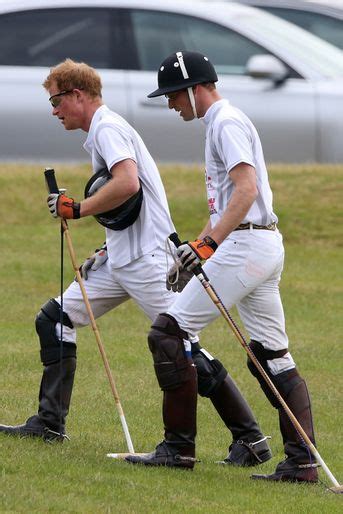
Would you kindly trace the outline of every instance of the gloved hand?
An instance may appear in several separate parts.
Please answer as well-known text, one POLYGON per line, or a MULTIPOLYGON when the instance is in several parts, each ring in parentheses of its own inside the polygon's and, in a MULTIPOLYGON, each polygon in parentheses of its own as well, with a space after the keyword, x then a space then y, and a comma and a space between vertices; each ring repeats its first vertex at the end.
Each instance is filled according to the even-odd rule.
POLYGON ((208 259, 214 253, 218 246, 216 242, 209 236, 205 236, 204 239, 198 239, 193 242, 185 242, 180 245, 176 251, 179 258, 181 262, 183 268, 190 272, 191 271, 204 260, 208 259))
POLYGON ((181 292, 193 276, 193 273, 183 268, 179 264, 175 263, 170 269, 167 274, 166 283, 166 288, 175 292, 181 292))
POLYGON ((76 219, 80 218, 80 204, 73 201, 73 199, 68 197, 63 194, 59 193, 50 193, 47 199, 48 207, 53 217, 61 217, 67 219, 76 219))
POLYGON ((84 280, 88 280, 88 274, 89 270, 95 271, 103 264, 107 261, 108 257, 106 242, 100 249, 96 249, 93 255, 87 258, 80 268, 80 272, 81 276, 84 280))

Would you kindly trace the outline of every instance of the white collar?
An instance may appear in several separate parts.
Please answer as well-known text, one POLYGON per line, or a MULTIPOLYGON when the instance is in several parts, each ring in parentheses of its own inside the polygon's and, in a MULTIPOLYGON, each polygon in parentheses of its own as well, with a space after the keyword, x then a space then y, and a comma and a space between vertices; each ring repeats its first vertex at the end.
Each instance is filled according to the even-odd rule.
POLYGON ((91 152, 93 144, 94 134, 95 128, 100 120, 104 114, 106 114, 109 110, 107 106, 103 104, 94 112, 90 125, 86 141, 83 145, 83 146, 87 152, 91 153, 91 152))
POLYGON ((229 104, 228 100, 226 99, 221 99, 216 101, 209 107, 204 116, 202 119, 206 126, 208 126, 213 119, 217 112, 225 105, 229 104))

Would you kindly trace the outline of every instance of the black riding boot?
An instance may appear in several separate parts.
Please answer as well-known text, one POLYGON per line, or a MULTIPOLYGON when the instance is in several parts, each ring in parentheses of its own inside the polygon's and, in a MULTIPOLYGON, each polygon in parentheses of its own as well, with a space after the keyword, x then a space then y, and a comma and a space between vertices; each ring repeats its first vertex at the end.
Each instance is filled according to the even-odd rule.
POLYGON ((142 464, 148 466, 161 466, 193 469, 195 461, 196 412, 197 400, 197 389, 196 370, 192 367, 193 378, 175 389, 164 391, 163 404, 163 417, 165 432, 165 439, 156 447, 155 451, 144 456, 128 456, 125 460, 134 464, 142 464))
MULTIPOLYGON (((308 447, 293 425, 283 408, 279 406, 279 422, 285 450, 286 459, 279 463, 274 473, 269 475, 253 475, 252 478, 276 481, 307 482, 318 482, 317 465, 308 447)), ((315 445, 314 433, 310 399, 305 381, 299 375, 296 369, 288 371, 289 377, 288 383, 291 383, 291 389, 288 395, 284 397, 282 387, 279 389, 287 404, 291 411, 295 416, 311 441, 315 445)))
POLYGON ((228 374, 225 379, 210 397, 211 401, 227 427, 231 432, 233 437, 233 441, 229 448, 229 453, 227 457, 219 463, 240 466, 252 466, 260 464, 270 459, 272 455, 267 442, 267 438, 262 434, 260 429, 248 404, 240 392, 235 383, 228 374))
POLYGON ((39 403, 38 414, 30 417, 24 424, 13 426, 0 425, 0 432, 12 435, 23 437, 31 436, 34 437, 40 437, 47 441, 58 440, 62 440, 67 437, 65 434, 65 419, 68 413, 73 385, 76 366, 76 358, 67 358, 62 360, 62 367, 59 362, 44 366, 39 395, 39 403))

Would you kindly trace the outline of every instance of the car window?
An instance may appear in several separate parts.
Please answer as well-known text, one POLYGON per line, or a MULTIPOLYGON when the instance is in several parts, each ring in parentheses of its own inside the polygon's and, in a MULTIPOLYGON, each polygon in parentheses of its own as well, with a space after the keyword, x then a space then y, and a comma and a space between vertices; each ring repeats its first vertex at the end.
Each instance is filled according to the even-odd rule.
POLYGON ((343 49, 343 21, 332 17, 320 14, 296 9, 278 8, 261 6, 261 8, 271 13, 281 17, 303 28, 336 46, 343 49))
POLYGON ((11 13, 0 16, 0 64, 16 66, 52 66, 68 57, 78 61, 84 61, 97 68, 111 68, 117 56, 120 65, 121 45, 116 43, 116 38, 119 43, 122 39, 119 33, 120 29, 120 24, 113 25, 113 10, 101 9, 88 9, 53 9, 11 13))
MULTIPOLYGON (((287 61, 290 55, 298 72, 305 69, 309 70, 313 77, 339 78, 343 76, 343 57, 342 50, 338 48, 326 41, 294 24, 288 22, 280 17, 273 16, 268 25, 268 30, 265 44, 268 48, 272 48, 287 61), (297 67, 300 62, 302 66, 297 67)), ((270 14, 261 12, 263 17, 254 12, 245 15, 240 18, 254 33, 258 37, 265 37, 266 33, 266 21, 265 16, 270 14)))
POLYGON ((179 50, 198 51, 206 54, 213 63, 219 73, 241 75, 245 74, 245 66, 250 56, 258 54, 271 54, 266 49, 237 33, 225 27, 190 16, 186 16, 172 13, 138 10, 133 10, 131 14, 132 26, 136 43, 141 69, 149 71, 155 71, 163 60, 170 54, 179 50))

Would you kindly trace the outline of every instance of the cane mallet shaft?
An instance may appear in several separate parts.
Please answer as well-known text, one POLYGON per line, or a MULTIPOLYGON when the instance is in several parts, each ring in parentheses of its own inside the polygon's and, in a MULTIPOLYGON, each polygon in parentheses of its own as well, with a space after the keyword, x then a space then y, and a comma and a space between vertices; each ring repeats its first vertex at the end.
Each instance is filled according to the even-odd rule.
MULTIPOLYGON (((260 373, 288 416, 295 429, 305 442, 316 459, 323 469, 333 485, 329 489, 335 493, 343 493, 343 484, 341 486, 329 469, 310 439, 290 409, 281 395, 260 363, 247 343, 243 335, 220 298, 211 284, 201 265, 200 264, 194 268, 193 272, 200 282, 209 296, 220 312, 230 327, 236 337, 260 373)), ((173 233, 169 237, 176 247, 180 246, 181 242, 177 233, 173 233)))
POLYGON ((122 425, 126 440, 129 452, 134 454, 134 449, 123 410, 114 380, 100 335, 90 304, 77 263, 67 223, 63 218, 62 220, 62 227, 66 240, 71 260, 82 295, 91 324, 106 371, 114 399, 122 425))
MULTIPOLYGON (((96 340, 105 368, 107 374, 111 389, 118 412, 130 454, 134 453, 134 449, 121 403, 119 397, 115 383, 104 348, 89 300, 85 289, 76 259, 67 223, 65 219, 61 218, 61 226, 66 239, 69 252, 72 264, 83 298, 86 308, 96 340)), ((59 191, 55 177, 54 170, 50 168, 47 168, 44 173, 49 192, 54 193, 59 193, 59 191)))

